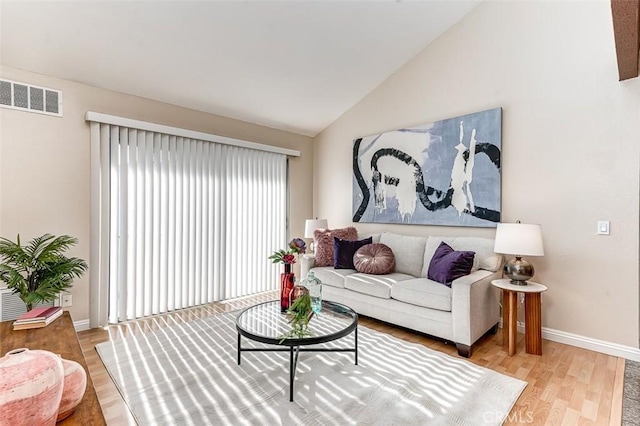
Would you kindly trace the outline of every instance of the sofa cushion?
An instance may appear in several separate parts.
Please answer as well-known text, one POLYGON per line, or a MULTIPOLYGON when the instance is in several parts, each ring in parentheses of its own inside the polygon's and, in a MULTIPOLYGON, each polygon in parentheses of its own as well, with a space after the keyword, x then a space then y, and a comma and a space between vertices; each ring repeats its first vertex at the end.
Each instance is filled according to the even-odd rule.
POLYGON ((358 273, 357 273, 346 276, 344 281, 346 289, 376 297, 390 299, 391 290, 392 286, 399 282, 415 278, 409 275, 398 273, 394 273, 383 275, 373 275, 358 273))
POLYGON ((430 236, 427 241, 424 253, 424 265, 420 276, 424 277, 428 277, 428 269, 432 258, 440 243, 444 242, 457 251, 475 251, 474 264, 471 271, 482 269, 494 272, 500 269, 502 265, 502 255, 494 253, 493 248, 494 244, 494 240, 490 238, 474 237, 436 237, 430 236))
POLYGON ((344 288, 345 277, 351 274, 355 274, 357 271, 353 269, 336 269, 332 267, 316 267, 311 269, 310 272, 313 272, 316 277, 321 281, 323 285, 326 285, 338 288, 344 288))
POLYGON ((417 278, 396 283, 391 289, 391 297, 395 300, 415 305, 447 312, 451 312, 451 299, 452 291, 450 287, 444 286, 434 281, 424 278, 417 278))
POLYGON ((427 238, 402 235, 391 233, 383 233, 380 238, 380 243, 384 244, 390 247, 394 254, 396 263, 395 272, 412 275, 414 277, 420 277, 423 268, 424 254, 427 238))
POLYGON ((334 236, 334 267, 337 269, 356 269, 354 265, 354 255, 358 249, 366 245, 371 245, 372 241, 371 237, 356 241, 344 240, 334 236))
POLYGON ((315 259, 315 266, 334 266, 334 255, 333 251, 334 243, 333 237, 337 237, 344 240, 357 240, 357 230, 353 227, 330 230, 329 229, 323 230, 318 229, 314 231, 315 259))
POLYGON ((427 277, 428 279, 450 286, 452 281, 470 273, 474 263, 474 257, 475 253, 472 251, 454 251, 446 242, 441 242, 430 262, 427 277))
POLYGON ((392 273, 395 268, 395 258, 391 249, 386 245, 378 243, 366 245, 357 250, 353 258, 354 267, 358 272, 375 275, 380 275, 392 273))

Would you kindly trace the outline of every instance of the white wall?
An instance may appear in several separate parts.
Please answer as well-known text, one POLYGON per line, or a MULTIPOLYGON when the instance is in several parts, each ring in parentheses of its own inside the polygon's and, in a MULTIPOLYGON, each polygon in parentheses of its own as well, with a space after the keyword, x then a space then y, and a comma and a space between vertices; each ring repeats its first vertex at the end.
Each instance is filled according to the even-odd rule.
MULTIPOLYGON (((550 287, 543 297, 543 326, 638 348, 639 297, 638 292, 640 109, 640 79, 618 83, 610 6, 609 2, 487 2, 483 3, 314 139, 314 215, 328 218, 330 228, 352 224, 350 181, 352 177, 351 156, 353 138, 439 120, 499 106, 503 107, 502 174, 502 220, 542 224, 546 257, 531 259, 538 270, 534 279, 550 287), (611 220, 611 236, 596 236, 596 220, 611 220)), ((406 234, 494 236, 494 230, 476 228, 357 224, 358 228, 369 232, 386 230, 406 234)))
MULTIPOLYGON (((78 237, 79 243, 70 254, 89 261, 90 249, 90 162, 89 155, 90 145, 89 124, 85 122, 85 115, 88 110, 293 149, 300 151, 302 156, 290 159, 291 198, 290 225, 292 235, 303 235, 305 219, 311 217, 312 159, 311 138, 248 123, 178 107, 150 100, 2 66, 0 72, 1 78, 62 90, 65 114, 62 118, 0 108, 0 236, 12 239, 19 233, 24 241, 48 232, 56 235, 67 234, 78 237)), ((76 281, 72 290, 73 305, 70 310, 74 321, 89 319, 89 272, 81 279, 76 281)))

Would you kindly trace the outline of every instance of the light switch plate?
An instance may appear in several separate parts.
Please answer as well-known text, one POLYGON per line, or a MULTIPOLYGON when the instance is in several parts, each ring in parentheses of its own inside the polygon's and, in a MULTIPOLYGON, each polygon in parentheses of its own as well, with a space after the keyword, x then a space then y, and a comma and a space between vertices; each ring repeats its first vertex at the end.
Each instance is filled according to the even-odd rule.
POLYGON ((598 221, 597 224, 597 230, 599 235, 609 235, 610 233, 610 222, 608 221, 598 221))

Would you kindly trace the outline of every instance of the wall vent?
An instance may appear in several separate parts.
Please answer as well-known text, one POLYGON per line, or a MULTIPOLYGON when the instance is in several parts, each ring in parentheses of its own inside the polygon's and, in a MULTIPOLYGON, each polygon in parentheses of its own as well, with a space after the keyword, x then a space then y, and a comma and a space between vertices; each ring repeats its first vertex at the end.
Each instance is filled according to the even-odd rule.
POLYGON ((62 116, 62 92, 58 90, 31 85, 24 83, 1 79, 0 82, 0 107, 26 111, 49 115, 62 116))
MULTIPOLYGON (((12 293, 12 290, 6 289, 0 289, 0 321, 4 321, 15 320, 21 315, 26 312, 26 307, 18 295, 12 293)), ((54 301, 38 305, 39 306, 54 306, 54 301)))

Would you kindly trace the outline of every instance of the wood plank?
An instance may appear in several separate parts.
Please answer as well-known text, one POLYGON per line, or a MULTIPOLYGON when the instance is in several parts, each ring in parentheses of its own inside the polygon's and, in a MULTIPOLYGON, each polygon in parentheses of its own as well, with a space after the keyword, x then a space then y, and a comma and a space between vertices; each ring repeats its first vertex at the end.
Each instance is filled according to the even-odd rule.
POLYGON ((64 312, 62 316, 44 328, 25 330, 13 331, 13 321, 0 322, 0 354, 4 354, 13 349, 22 348, 46 350, 62 356, 63 358, 77 362, 87 371, 87 387, 82 401, 71 416, 56 425, 75 425, 102 425, 106 424, 94 387, 92 377, 88 368, 69 312, 64 312))
POLYGON ((623 395, 624 383, 625 363, 625 359, 618 357, 616 365, 614 382, 612 394, 611 407, 610 424, 620 425, 622 421, 622 411, 623 395))
POLYGON ((555 399, 552 405, 550 413, 546 420, 546 424, 553 425, 559 425, 563 424, 563 419, 565 418, 565 414, 568 406, 568 402, 564 400, 560 399, 555 399))
POLYGON ((551 403, 540 399, 536 404, 533 410, 531 410, 531 415, 520 419, 521 423, 525 423, 529 424, 540 425, 548 424, 547 420, 551 413, 552 405, 551 403))
POLYGON ((617 57, 619 76, 620 81, 632 78, 638 77, 639 73, 640 37, 640 0, 611 0, 611 5, 613 22, 615 45, 617 57))
POLYGON ((541 309, 541 293, 525 293, 525 349, 528 354, 542 355, 542 332, 541 309))
POLYGON ((587 419, 595 422, 597 418, 598 412, 598 403, 586 399, 583 403, 583 406, 581 412, 581 416, 587 419))

